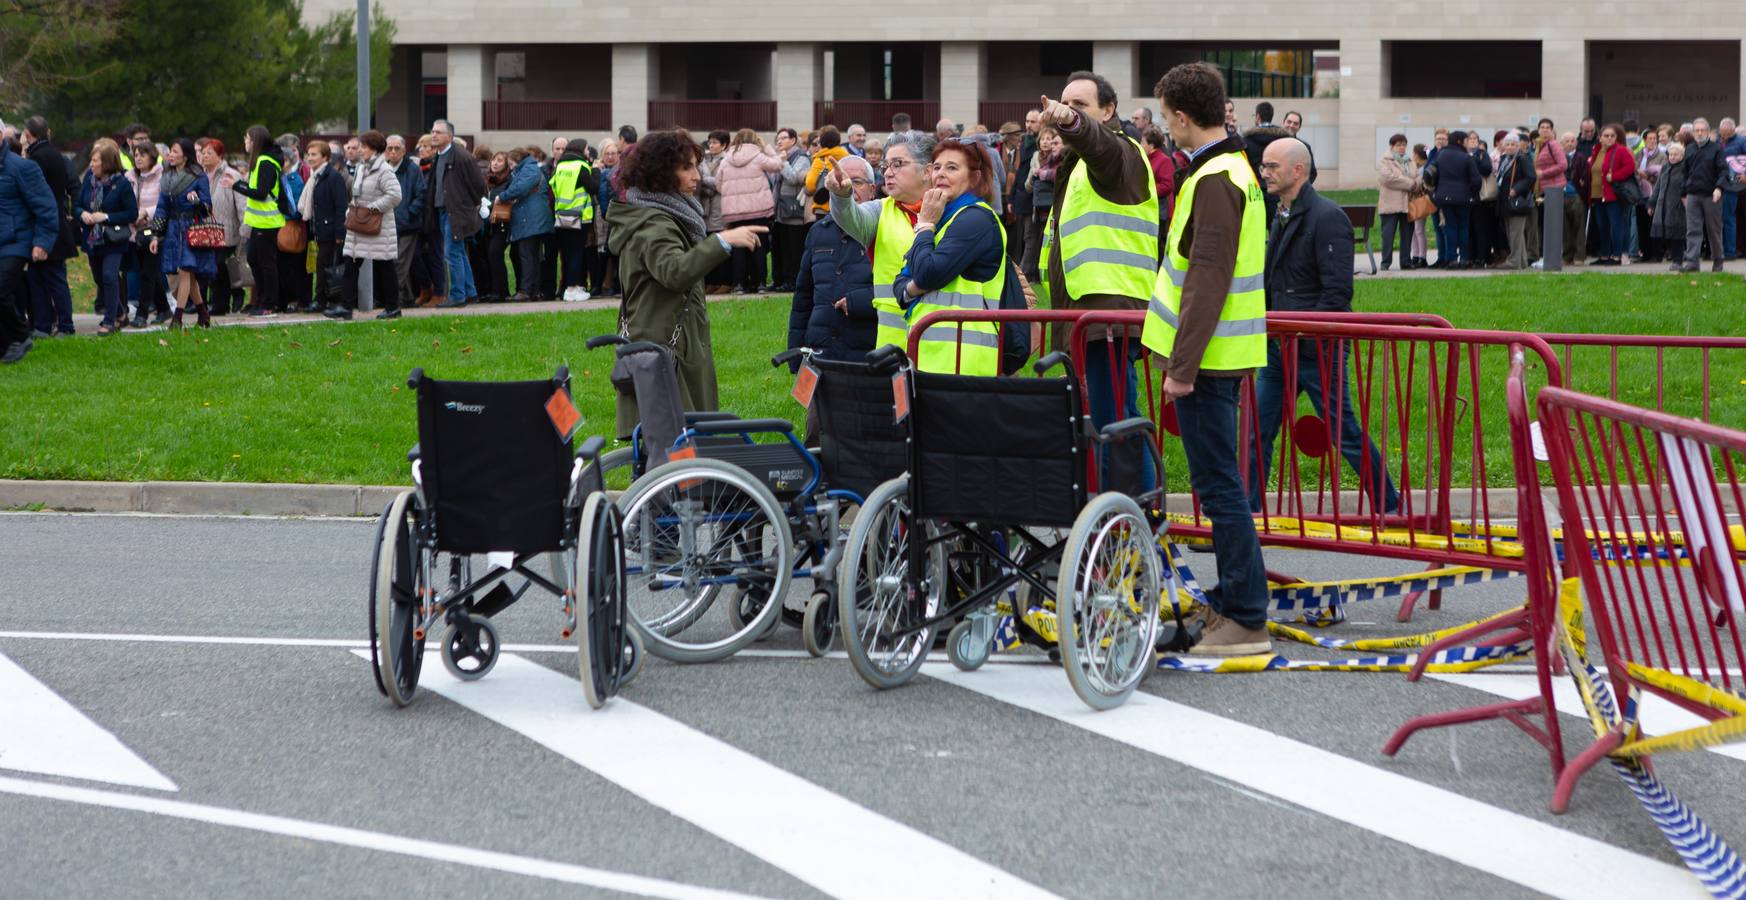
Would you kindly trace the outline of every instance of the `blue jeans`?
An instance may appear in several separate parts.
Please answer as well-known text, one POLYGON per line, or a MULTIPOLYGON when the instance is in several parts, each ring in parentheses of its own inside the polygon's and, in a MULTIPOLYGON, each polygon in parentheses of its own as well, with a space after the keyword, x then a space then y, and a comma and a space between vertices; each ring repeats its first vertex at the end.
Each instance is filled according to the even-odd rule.
POLYGON ((93 249, 87 256, 97 287, 97 303, 102 325, 115 326, 119 317, 125 316, 120 269, 126 250, 124 245, 109 244, 93 249))
POLYGON ((1193 393, 1174 401, 1192 487, 1199 499, 1203 515, 1210 520, 1215 557, 1220 577, 1220 584, 1207 592, 1214 610, 1247 628, 1257 629, 1265 626, 1269 602, 1268 585, 1255 526, 1243 487, 1238 460, 1238 400, 1242 378, 1205 376, 1196 379, 1193 393))
MULTIPOLYGON (((1307 394, 1318 415, 1327 422, 1333 415, 1324 399, 1321 368, 1321 341, 1299 338, 1297 349, 1296 391, 1286 387, 1282 347, 1277 343, 1268 344, 1268 366, 1256 375, 1256 400, 1259 422, 1259 448, 1251 474, 1249 499, 1251 511, 1261 512, 1263 491, 1269 471, 1274 440, 1281 426, 1285 398, 1307 394)), ((1359 411, 1354 407, 1346 374, 1351 347, 1347 343, 1342 349, 1336 372, 1336 383, 1327 391, 1327 399, 1338 405, 1341 454, 1363 481, 1365 471, 1369 471, 1369 483, 1363 486, 1373 505, 1382 496, 1381 511, 1391 513, 1399 509, 1399 497, 1376 446, 1363 431, 1359 411)))
POLYGON ((1724 258, 1728 260, 1736 259, 1739 254, 1739 247, 1737 243, 1737 230, 1738 226, 1737 211, 1741 194, 1723 191, 1721 206, 1724 258))
POLYGON ((1618 201, 1602 201, 1596 208, 1596 221, 1600 230, 1597 246, 1602 257, 1618 257, 1624 254, 1629 237, 1625 221, 1626 204, 1618 201))
POLYGON ((453 238, 449 223, 449 214, 446 210, 438 212, 438 227, 441 235, 444 257, 447 263, 448 279, 448 295, 451 300, 465 300, 477 295, 476 288, 469 260, 466 241, 453 238))
POLYGON ((33 329, 41 333, 59 332, 65 334, 73 334, 72 305, 65 260, 31 262, 26 270, 26 279, 31 293, 33 329))
POLYGON ((1445 220, 1444 228, 1438 233, 1439 259, 1464 262, 1473 262, 1473 248, 1470 228, 1471 206, 1452 204, 1442 209, 1445 220))
POLYGON ((1454 251, 1449 242, 1446 232, 1442 210, 1430 216, 1430 223, 1434 232, 1440 263, 1446 263, 1454 260, 1454 251))
MULTIPOLYGON (((1113 368, 1125 376, 1121 418, 1146 415, 1139 407, 1135 363, 1143 348, 1138 340, 1127 341, 1128 350, 1123 359, 1122 340, 1088 341, 1086 345, 1086 389, 1093 427, 1097 429, 1118 420, 1114 394, 1114 381, 1119 373, 1112 371, 1111 354, 1115 355, 1113 368)), ((1155 489, 1157 482, 1156 466, 1152 454, 1137 439, 1108 448, 1099 445, 1096 450, 1099 462, 1099 490, 1123 489, 1141 493, 1155 489), (1105 449, 1117 449, 1119 460, 1124 464, 1112 478, 1112 465, 1117 459, 1106 458, 1105 449), (1121 469, 1131 472, 1135 463, 1140 466, 1139 485, 1134 485, 1132 477, 1119 477, 1121 469), (1130 458, 1130 452, 1139 459, 1130 458)))

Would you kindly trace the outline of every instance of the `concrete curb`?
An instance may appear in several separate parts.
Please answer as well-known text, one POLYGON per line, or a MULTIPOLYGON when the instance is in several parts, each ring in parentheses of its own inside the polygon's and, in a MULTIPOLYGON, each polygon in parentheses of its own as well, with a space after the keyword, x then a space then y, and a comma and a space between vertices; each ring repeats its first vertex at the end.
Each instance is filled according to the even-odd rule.
MULTIPOLYGON (((376 516, 403 487, 350 485, 156 481, 136 483, 116 482, 0 480, 0 508, 71 512, 142 513, 177 515, 236 515, 334 517, 376 516)), ((1480 492, 1458 487, 1450 495, 1455 517, 1467 517, 1476 504, 1494 519, 1513 518, 1517 511, 1515 488, 1493 488, 1480 492)), ((1172 493, 1166 506, 1171 512, 1190 512, 1190 496, 1172 493)), ((1342 491, 1343 508, 1352 513, 1357 496, 1355 491, 1342 491)), ((1428 508, 1423 491, 1414 491, 1414 510, 1428 508)), ((1313 514, 1327 514, 1327 510, 1305 510, 1313 514)))

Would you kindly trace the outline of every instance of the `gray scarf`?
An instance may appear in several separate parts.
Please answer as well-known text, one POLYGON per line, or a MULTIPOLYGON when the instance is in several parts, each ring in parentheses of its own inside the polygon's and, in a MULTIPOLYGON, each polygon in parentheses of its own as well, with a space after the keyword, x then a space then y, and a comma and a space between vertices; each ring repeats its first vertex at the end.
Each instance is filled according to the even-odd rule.
POLYGON ((651 193, 632 186, 626 192, 624 203, 630 206, 657 210, 667 213, 676 219, 693 243, 701 242, 706 235, 706 228, 703 207, 694 197, 671 192, 651 193))

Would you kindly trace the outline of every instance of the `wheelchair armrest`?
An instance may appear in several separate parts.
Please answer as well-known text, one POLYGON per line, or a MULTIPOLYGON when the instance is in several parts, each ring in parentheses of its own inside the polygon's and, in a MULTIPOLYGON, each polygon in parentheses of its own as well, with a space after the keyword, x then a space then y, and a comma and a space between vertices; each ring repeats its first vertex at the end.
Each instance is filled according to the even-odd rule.
POLYGON ((409 450, 407 454, 407 458, 409 462, 414 462, 421 459, 421 444, 415 443, 409 450))
POLYGON ((585 343, 586 349, 591 350, 604 346, 617 344, 621 345, 629 342, 627 338, 617 334, 607 334, 589 338, 585 343))
POLYGON ((1103 427, 1096 438, 1100 443, 1107 443, 1124 438, 1138 431, 1143 431, 1149 433, 1155 433, 1156 429, 1155 423, 1147 417, 1137 416, 1109 424, 1103 427))
POLYGON ((621 344, 615 351, 615 357, 623 357, 634 353, 648 351, 657 351, 665 349, 662 345, 647 341, 635 341, 621 344))
POLYGON ((793 424, 786 419, 770 418, 745 420, 729 418, 725 419, 688 423, 689 429, 698 435, 732 434, 737 433, 769 433, 773 432, 792 433, 793 424))
POLYGON ((770 359, 772 367, 779 367, 811 354, 811 350, 807 348, 791 348, 777 354, 770 359))
POLYGON ((605 437, 598 435, 590 437, 584 441, 578 452, 579 457, 591 459, 597 464, 600 452, 604 447, 606 442, 605 437))
POLYGON ((1054 351, 1039 359, 1033 366, 1034 371, 1039 377, 1055 366, 1063 364, 1070 360, 1069 354, 1063 351, 1054 351))
POLYGON ((738 418, 734 413, 720 411, 688 411, 683 414, 686 425, 701 422, 734 420, 738 418))

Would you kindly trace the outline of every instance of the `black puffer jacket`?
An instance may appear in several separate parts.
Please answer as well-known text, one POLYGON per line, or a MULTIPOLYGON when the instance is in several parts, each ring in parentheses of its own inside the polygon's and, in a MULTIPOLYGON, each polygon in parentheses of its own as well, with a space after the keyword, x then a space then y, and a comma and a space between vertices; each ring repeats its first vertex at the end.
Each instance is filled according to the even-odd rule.
POLYGON ((806 347, 819 351, 823 359, 859 362, 873 347, 876 317, 872 302, 872 266, 864 248, 828 217, 817 222, 808 233, 791 308, 788 347, 806 347), (846 316, 833 305, 844 297, 848 300, 846 316))
POLYGON ((1270 229, 1266 257, 1265 280, 1267 309, 1284 311, 1350 312, 1353 293, 1353 227, 1345 211, 1305 183, 1288 212, 1275 218, 1270 229))

